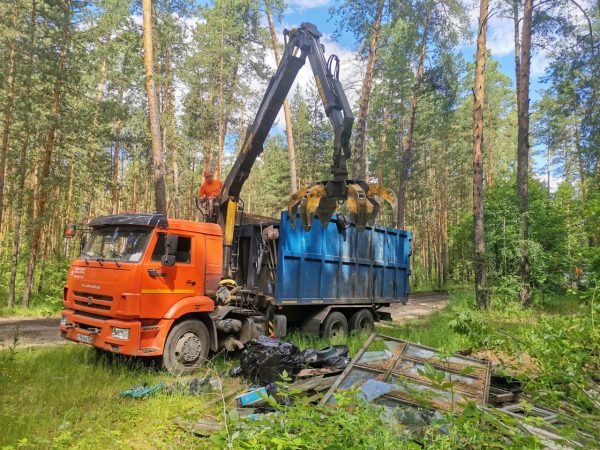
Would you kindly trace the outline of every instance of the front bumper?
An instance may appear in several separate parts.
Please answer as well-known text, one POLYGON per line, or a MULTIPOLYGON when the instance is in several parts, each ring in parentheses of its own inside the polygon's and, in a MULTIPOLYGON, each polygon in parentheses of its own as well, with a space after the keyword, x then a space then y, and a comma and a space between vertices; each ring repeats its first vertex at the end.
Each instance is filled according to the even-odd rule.
POLYGON ((60 313, 64 317, 59 328, 62 338, 92 346, 115 353, 133 356, 162 356, 164 341, 172 320, 161 320, 156 324, 144 326, 140 320, 123 320, 92 314, 70 309, 65 309, 60 313), (112 331, 113 327, 129 329, 129 339, 112 338, 112 331))

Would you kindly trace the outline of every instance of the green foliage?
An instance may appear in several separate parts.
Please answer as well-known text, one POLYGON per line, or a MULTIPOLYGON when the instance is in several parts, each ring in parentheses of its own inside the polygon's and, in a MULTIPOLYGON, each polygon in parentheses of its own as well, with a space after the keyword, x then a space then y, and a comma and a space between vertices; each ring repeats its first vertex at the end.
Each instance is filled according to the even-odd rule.
POLYGON ((228 435, 224 432, 212 437, 213 442, 220 448, 275 449, 296 449, 385 448, 395 448, 418 449, 418 445, 410 441, 409 436, 404 433, 401 427, 385 421, 382 407, 356 399, 355 392, 345 392, 336 396, 337 404, 324 406, 309 404, 306 399, 294 398, 294 406, 286 406, 271 402, 277 409, 275 413, 262 416, 255 420, 241 419, 232 414, 228 435))
MULTIPOLYGON (((7 316, 47 316, 54 315, 62 309, 62 304, 63 288, 65 283, 69 262, 65 260, 63 256, 58 256, 52 259, 46 260, 40 265, 34 285, 34 289, 30 300, 30 304, 29 308, 20 306, 20 299, 17 295, 15 307, 11 308, 6 307, 6 300, 8 293, 8 284, 10 273, 8 257, 11 255, 4 253, 4 260, 0 260, 0 266, 2 270, 0 277, 0 311, 0 317, 7 316)), ((28 254, 26 252, 19 262, 23 274, 27 263, 28 254)), ((17 277, 17 292, 21 291, 24 282, 23 278, 17 277)))
MULTIPOLYGON (((529 197, 530 239, 526 244, 529 250, 532 282, 535 287, 544 291, 562 291, 566 286, 566 275, 573 274, 577 265, 581 264, 583 243, 585 234, 580 219, 580 203, 574 198, 571 188, 564 183, 552 197, 540 181, 530 177, 529 197)), ((497 295, 516 298, 520 281, 518 276, 521 239, 521 224, 518 201, 514 180, 499 181, 485 193, 485 217, 488 275, 493 292, 497 295)), ((472 232, 472 217, 466 213, 458 225, 451 230, 451 254, 462 257, 453 259, 459 265, 451 267, 451 273, 459 274, 470 269, 461 262, 464 254, 470 255, 472 251, 470 236, 472 232)))

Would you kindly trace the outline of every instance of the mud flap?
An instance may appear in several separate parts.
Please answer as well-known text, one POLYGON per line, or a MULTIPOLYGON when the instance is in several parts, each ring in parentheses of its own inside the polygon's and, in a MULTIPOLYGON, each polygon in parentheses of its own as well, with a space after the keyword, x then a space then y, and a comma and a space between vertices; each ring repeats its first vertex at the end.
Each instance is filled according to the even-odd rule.
POLYGON ((320 334, 320 328, 325 319, 328 315, 331 310, 331 305, 317 311, 305 319, 302 324, 301 329, 310 333, 318 335, 320 334))

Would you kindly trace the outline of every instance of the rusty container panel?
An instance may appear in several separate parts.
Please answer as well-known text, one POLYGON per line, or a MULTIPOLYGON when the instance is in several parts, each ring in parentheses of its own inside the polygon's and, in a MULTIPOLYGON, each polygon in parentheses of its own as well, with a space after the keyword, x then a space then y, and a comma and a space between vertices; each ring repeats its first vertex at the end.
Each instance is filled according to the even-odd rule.
POLYGON ((353 223, 343 227, 336 214, 326 227, 322 227, 320 221, 315 217, 310 231, 304 231, 298 219, 296 229, 292 228, 288 213, 283 211, 279 228, 279 246, 277 270, 277 282, 275 296, 277 304, 295 305, 337 304, 406 303, 408 293, 410 269, 409 265, 411 234, 403 230, 379 226, 368 227, 362 232, 357 231, 353 223))

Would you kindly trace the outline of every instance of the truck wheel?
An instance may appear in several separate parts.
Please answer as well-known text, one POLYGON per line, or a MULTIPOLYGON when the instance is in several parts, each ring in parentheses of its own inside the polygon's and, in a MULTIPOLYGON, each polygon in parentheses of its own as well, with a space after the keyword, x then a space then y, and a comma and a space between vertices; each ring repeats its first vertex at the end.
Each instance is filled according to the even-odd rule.
POLYGON ((185 375, 190 374, 196 369, 203 364, 208 355, 210 344, 210 340, 208 331, 204 323, 198 320, 186 320, 172 327, 166 340, 163 353, 163 360, 162 365, 165 370, 174 375, 185 375))
POLYGON ((352 315, 349 321, 349 327, 351 331, 362 332, 366 332, 370 333, 373 332, 375 327, 374 323, 374 319, 372 313, 367 309, 361 309, 352 315))
POLYGON ((322 327, 322 333, 323 337, 336 338, 340 338, 346 336, 348 333, 348 323, 346 318, 341 312, 334 311, 329 314, 325 320, 322 327))

